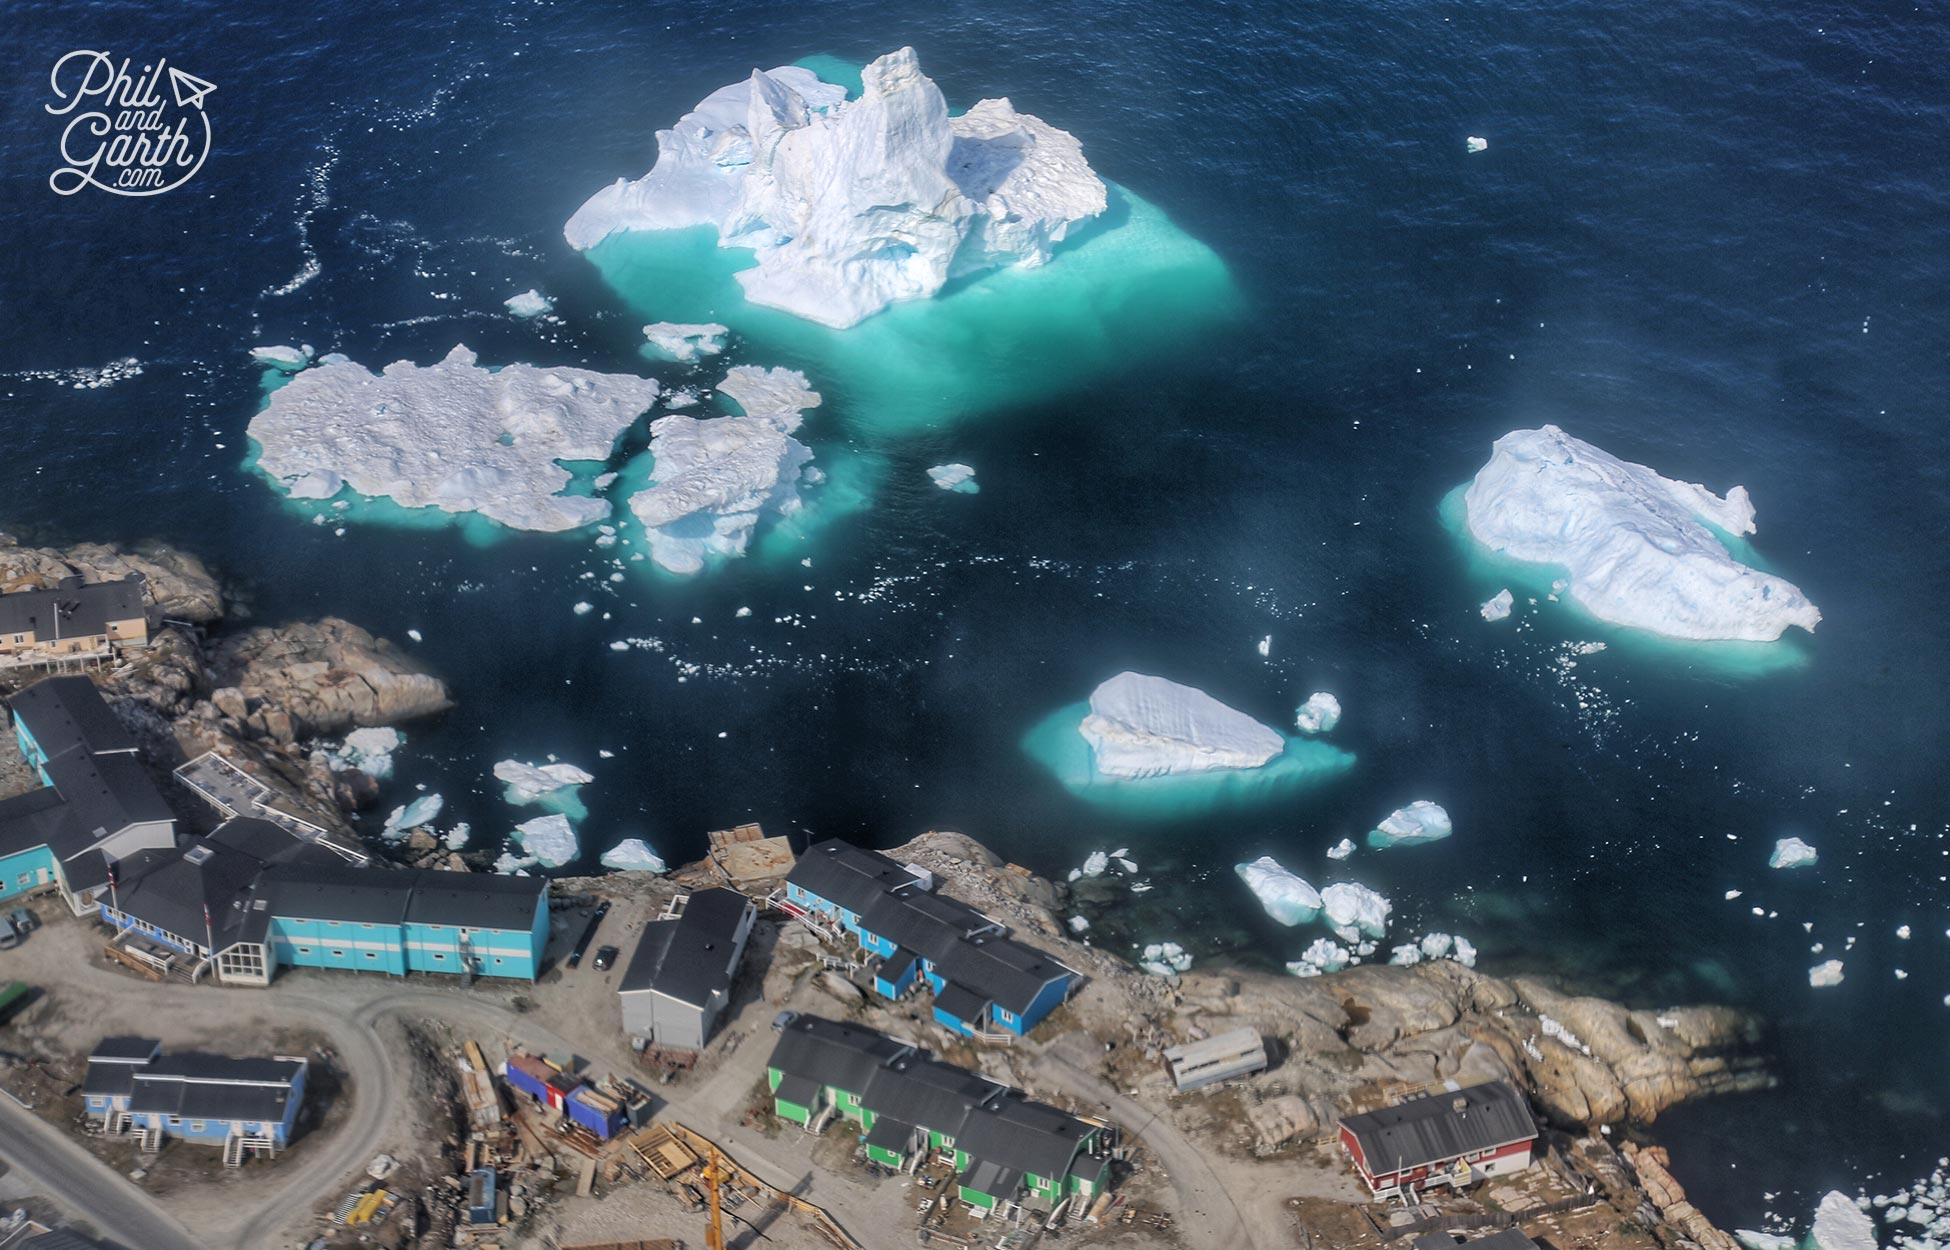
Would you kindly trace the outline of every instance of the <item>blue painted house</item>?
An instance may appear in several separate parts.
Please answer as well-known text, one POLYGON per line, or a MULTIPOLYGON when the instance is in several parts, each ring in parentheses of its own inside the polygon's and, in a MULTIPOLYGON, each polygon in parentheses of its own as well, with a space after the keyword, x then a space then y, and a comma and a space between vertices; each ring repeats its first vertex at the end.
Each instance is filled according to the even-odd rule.
POLYGON ((105 1039, 90 1056, 83 1086, 84 1105, 111 1135, 132 1135, 144 1151, 155 1152, 166 1139, 177 1138, 223 1147, 225 1165, 238 1166, 248 1154, 273 1155, 287 1146, 303 1099, 308 1066, 304 1057, 237 1058, 191 1053, 164 1056, 160 1042, 151 1039, 123 1037, 105 1039))
POLYGON ((932 994, 932 1018, 955 1032, 970 1036, 1001 1031, 1023 1036, 1064 1000, 1076 983, 1076 973, 1046 953, 1014 939, 1003 925, 966 904, 935 892, 933 878, 923 870, 907 868, 878 853, 834 839, 811 845, 789 873, 784 891, 786 907, 824 930, 851 934, 872 961, 875 989, 886 998, 899 999, 925 985, 932 994))

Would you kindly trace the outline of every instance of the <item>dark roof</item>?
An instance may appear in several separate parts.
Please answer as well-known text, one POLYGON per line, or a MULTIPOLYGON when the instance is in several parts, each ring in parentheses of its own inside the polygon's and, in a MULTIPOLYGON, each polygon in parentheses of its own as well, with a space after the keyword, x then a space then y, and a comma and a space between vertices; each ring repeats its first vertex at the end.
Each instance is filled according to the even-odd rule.
POLYGON ((877 1114, 873 1128, 868 1131, 863 1140, 865 1144, 904 1154, 914 1144, 915 1126, 883 1114, 877 1114))
POLYGON ((975 994, 1017 1014, 1022 1014, 1050 983, 1066 979, 1071 971, 1043 952, 1004 935, 980 934, 956 942, 941 957, 934 957, 935 971, 946 980, 968 987, 975 994))
POLYGON ((535 926, 538 901, 547 890, 547 878, 483 873, 465 873, 436 870, 416 870, 405 920, 419 924, 527 932, 535 926))
POLYGON ((1440 1162, 1461 1155, 1536 1137, 1537 1129, 1524 1097, 1506 1081, 1491 1081, 1454 1091, 1439 1090, 1389 1107, 1343 1118, 1339 1124, 1354 1135, 1371 1174, 1386 1175, 1402 1169, 1440 1162))
MULTIPOLYGON (((56 676, 43 679, 15 694, 9 702, 15 716, 24 718, 37 745, 50 757, 79 746, 91 753, 135 751, 136 745, 128 730, 116 718, 91 680, 82 676, 56 676)), ((13 596, 0 596, 1 605, 13 596)))
POLYGON ((802 1107, 810 1109, 817 1101, 821 1085, 810 1078, 786 1072, 782 1077, 775 1091, 775 1097, 802 1107))
POLYGON ((890 1060, 915 1053, 913 1047, 871 1029, 801 1013, 783 1028, 767 1065, 787 1074, 803 1077, 820 1086, 830 1086, 856 1094, 863 1093, 876 1071, 890 1060))
POLYGON ((159 1053, 161 1046, 160 1040, 133 1036, 113 1036, 102 1039, 88 1058, 92 1061, 131 1063, 145 1063, 159 1053))
POLYGON ((1053 1180, 1067 1175, 1077 1151, 1094 1128, 1057 1108, 1030 1100, 1013 1089, 1002 1098, 971 1111, 956 1138, 956 1147, 976 1158, 1053 1180))
POLYGON ((201 839, 179 852, 141 851, 119 862, 116 898, 118 910, 175 934, 201 943, 205 937, 206 921, 213 932, 220 932, 234 924, 243 902, 264 866, 262 860, 213 839, 201 839))
POLYGON ((1009 1199, 1022 1187, 1023 1172, 985 1159, 973 1160, 958 1182, 966 1187, 994 1197, 1009 1199))
POLYGON ((76 578, 66 578, 57 588, 29 590, 0 595, 0 633, 33 632, 42 640, 57 637, 82 637, 105 633, 107 622, 144 618, 143 583, 138 574, 123 580, 83 584, 76 578))
POLYGON ((935 1132, 959 1137, 961 1126, 973 1107, 994 1103, 1007 1092, 1007 1088, 960 1067, 931 1058, 915 1055, 897 1059, 874 1073, 862 1095, 862 1104, 879 1115, 888 1115, 935 1132))
POLYGON ((935 997, 935 1005, 937 1009, 960 1021, 980 1026, 985 1025, 988 1008, 991 1000, 983 997, 961 984, 950 981, 935 997))
POLYGON ((998 928, 996 923, 964 903, 923 890, 917 882, 876 895, 859 913, 862 927, 939 963, 955 942, 978 930, 998 928))
POLYGON ((811 844, 787 875, 787 881, 857 914, 862 913, 873 900, 889 890, 915 880, 912 874, 885 855, 836 839, 811 844))
POLYGON ((208 835, 206 841, 244 853, 267 865, 274 863, 299 862, 339 865, 347 862, 339 856, 265 819, 245 816, 228 819, 208 835))
POLYGON ((263 871, 256 894, 275 916, 356 923, 413 923, 484 929, 529 931, 533 925, 538 902, 547 887, 546 878, 354 866, 337 862, 274 864, 263 871))
POLYGON ((282 1121, 295 1091, 295 1082, 305 1066, 303 1061, 259 1058, 236 1059, 218 1056, 188 1053, 162 1056, 148 1066, 135 1071, 129 1110, 136 1113, 158 1113, 196 1119, 282 1121))
POLYGON ((917 953, 904 947, 897 947, 893 953, 885 957, 875 971, 876 977, 891 983, 898 982, 906 977, 920 957, 917 953))
POLYGON ((70 750, 47 761, 44 771, 68 806, 77 827, 92 837, 97 829, 107 836, 135 823, 172 821, 174 816, 139 760, 132 754, 90 754, 83 750, 70 750))
POLYGON ((1411 1244, 1411 1250, 1539 1250, 1538 1244, 1518 1229, 1510 1228, 1497 1231, 1472 1241, 1461 1241, 1446 1232, 1429 1233, 1416 1238, 1411 1244))
POLYGON ((63 850, 72 852, 86 845, 58 791, 50 787, 44 787, 0 801, 0 856, 11 855, 43 845, 49 846, 58 858, 64 858, 63 850))
POLYGON ((55 1229, 32 1237, 20 1244, 19 1250, 119 1250, 118 1244, 92 1238, 70 1229, 55 1229))
POLYGON ((648 923, 619 986, 619 993, 654 992, 701 1009, 711 1001, 713 995, 728 992, 733 977, 729 964, 738 929, 753 906, 745 896, 729 889, 713 888, 691 894, 679 918, 648 923))

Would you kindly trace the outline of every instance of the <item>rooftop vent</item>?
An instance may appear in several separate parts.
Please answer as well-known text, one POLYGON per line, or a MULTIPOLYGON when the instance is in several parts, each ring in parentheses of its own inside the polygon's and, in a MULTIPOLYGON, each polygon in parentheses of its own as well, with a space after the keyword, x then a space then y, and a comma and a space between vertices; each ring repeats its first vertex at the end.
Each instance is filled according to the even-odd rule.
POLYGON ((207 862, 212 856, 212 851, 208 846, 198 845, 187 852, 184 857, 185 862, 194 865, 200 865, 207 862))

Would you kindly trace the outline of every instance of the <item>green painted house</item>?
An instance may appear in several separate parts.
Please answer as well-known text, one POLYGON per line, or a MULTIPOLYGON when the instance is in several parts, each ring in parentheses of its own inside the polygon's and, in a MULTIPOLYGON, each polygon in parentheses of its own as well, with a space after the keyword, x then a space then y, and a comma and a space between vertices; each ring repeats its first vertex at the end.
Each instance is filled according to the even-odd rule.
POLYGON ((1107 1185, 1110 1159, 1107 1127, 1029 1099, 1021 1092, 932 1057, 919 1048, 868 1028, 801 1014, 787 1020, 767 1067, 777 1115, 816 1132, 836 1118, 854 1123, 867 1156, 882 1166, 910 1172, 932 1156, 949 1160, 957 1174, 957 1196, 971 1207, 1003 1213, 1031 1202, 1050 1209, 1070 1198, 1091 1202, 1107 1185))

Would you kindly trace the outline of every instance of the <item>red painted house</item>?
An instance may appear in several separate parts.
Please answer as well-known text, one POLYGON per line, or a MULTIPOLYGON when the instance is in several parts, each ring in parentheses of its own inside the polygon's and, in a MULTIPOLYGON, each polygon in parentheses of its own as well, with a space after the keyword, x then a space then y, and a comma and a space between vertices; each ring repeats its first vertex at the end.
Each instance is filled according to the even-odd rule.
POLYGON ((1424 1092, 1391 1106, 1341 1119, 1340 1140, 1372 1194, 1381 1200, 1438 1186, 1462 1188, 1482 1178, 1521 1171, 1528 1167, 1538 1131, 1524 1096, 1505 1081, 1492 1081, 1461 1088, 1440 1088, 1424 1092))

